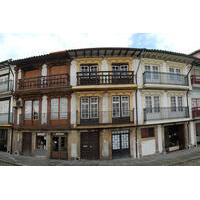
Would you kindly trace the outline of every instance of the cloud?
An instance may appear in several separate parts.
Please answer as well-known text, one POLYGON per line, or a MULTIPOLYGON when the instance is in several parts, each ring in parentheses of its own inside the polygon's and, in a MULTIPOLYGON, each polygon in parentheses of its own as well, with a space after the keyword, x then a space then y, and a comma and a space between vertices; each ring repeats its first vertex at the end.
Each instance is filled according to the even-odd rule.
POLYGON ((0 52, 0 60, 3 60, 11 58, 15 59, 20 58, 43 54, 55 51, 58 51, 66 49, 77 48, 100 47, 127 47, 131 45, 131 34, 111 34, 107 33, 101 34, 92 33, 72 34, 68 33, 56 34, 32 34, 28 33, 22 34, 18 33, 16 34, 0 34, 0 48, 2 49, 0 52))

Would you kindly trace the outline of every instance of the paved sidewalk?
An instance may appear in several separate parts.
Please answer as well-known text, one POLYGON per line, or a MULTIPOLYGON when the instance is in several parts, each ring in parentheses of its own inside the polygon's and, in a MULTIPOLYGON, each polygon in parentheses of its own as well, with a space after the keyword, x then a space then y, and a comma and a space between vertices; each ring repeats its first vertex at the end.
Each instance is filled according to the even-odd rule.
MULTIPOLYGON (((140 159, 127 158, 108 160, 96 160, 92 161, 84 160, 74 160, 70 161, 66 160, 61 160, 49 159, 41 157, 37 157, 21 156, 11 155, 7 153, 0 152, 0 165, 4 165, 33 166, 162 166, 183 165, 187 165, 188 162, 190 166, 192 162, 196 160, 200 160, 200 147, 197 148, 193 148, 191 149, 174 152, 167 154, 160 154, 144 157, 140 159)), ((200 165, 200 162, 196 162, 199 163, 200 165)))

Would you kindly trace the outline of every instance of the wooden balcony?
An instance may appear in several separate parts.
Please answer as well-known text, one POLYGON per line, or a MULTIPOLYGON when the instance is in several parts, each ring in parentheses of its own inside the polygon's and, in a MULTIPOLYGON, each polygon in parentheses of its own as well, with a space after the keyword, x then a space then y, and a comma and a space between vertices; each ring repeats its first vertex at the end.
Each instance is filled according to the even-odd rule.
POLYGON ((144 111, 144 121, 160 120, 175 119, 188 118, 189 116, 189 108, 187 107, 160 107, 156 108, 145 108, 144 111))
POLYGON ((70 113, 60 113, 54 112, 56 113, 46 113, 24 114, 20 114, 19 119, 19 124, 14 125, 18 128, 29 129, 50 129, 65 129, 70 127, 70 113))
POLYGON ((77 125, 82 125, 87 126, 94 125, 98 125, 115 124, 119 124, 117 125, 123 124, 127 124, 134 123, 134 110, 127 110, 129 111, 125 111, 122 113, 115 113, 112 111, 99 111, 93 114, 93 117, 90 113, 90 117, 89 114, 84 116, 79 112, 77 112, 77 125))
POLYGON ((115 85, 124 84, 134 84, 134 72, 132 71, 101 71, 97 72, 77 72, 77 85, 100 85, 117 84, 115 85))
POLYGON ((55 89, 60 89, 58 90, 64 89, 68 89, 70 86, 70 79, 68 74, 63 74, 59 75, 41 76, 40 77, 32 78, 26 78, 18 80, 17 85, 16 92, 22 92, 26 93, 30 91, 36 91, 51 90, 55 91, 55 89))

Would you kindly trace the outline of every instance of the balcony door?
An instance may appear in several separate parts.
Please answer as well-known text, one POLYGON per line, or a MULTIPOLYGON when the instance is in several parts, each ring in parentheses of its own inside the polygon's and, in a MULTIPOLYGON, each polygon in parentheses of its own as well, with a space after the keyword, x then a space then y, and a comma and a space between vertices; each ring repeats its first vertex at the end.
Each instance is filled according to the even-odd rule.
POLYGON ((112 64, 112 73, 113 71, 112 82, 114 84, 124 83, 128 82, 128 64, 124 63, 125 64, 121 63, 123 64, 112 64))
POLYGON ((97 70, 97 64, 91 64, 85 65, 86 64, 80 66, 80 78, 79 76, 80 80, 78 81, 80 81, 80 85, 87 85, 96 84, 98 83, 97 70))
POLYGON ((80 116, 80 123, 83 124, 88 124, 86 123, 90 124, 93 123, 95 124, 99 122, 99 118, 98 103, 98 97, 81 97, 80 108, 81 111, 80 116))
POLYGON ((130 122, 130 118, 129 101, 129 96, 113 96, 112 99, 112 122, 115 123, 125 122, 129 123, 130 122))
POLYGON ((10 119, 12 118, 11 114, 13 113, 9 113, 10 111, 9 106, 10 108, 9 103, 10 105, 10 100, 2 100, 4 101, 0 101, 0 122, 1 126, 3 124, 7 124, 12 121, 10 119))
POLYGON ((155 65, 146 65, 145 68, 145 80, 148 84, 148 82, 153 83, 159 83, 160 81, 160 77, 161 79, 159 72, 159 67, 155 65))

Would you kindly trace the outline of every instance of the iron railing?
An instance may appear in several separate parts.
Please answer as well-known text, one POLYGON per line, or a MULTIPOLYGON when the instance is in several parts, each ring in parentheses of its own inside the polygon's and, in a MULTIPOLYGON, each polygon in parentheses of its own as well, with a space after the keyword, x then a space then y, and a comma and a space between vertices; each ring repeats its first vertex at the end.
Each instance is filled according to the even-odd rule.
POLYGON ((192 117, 195 118, 199 118, 200 116, 200 107, 193 107, 192 110, 192 117))
POLYGON ((191 83, 194 84, 200 84, 200 75, 192 75, 191 78, 191 83))
POLYGON ((4 81, 0 82, 0 94, 2 92, 6 92, 14 90, 13 89, 13 80, 6 80, 8 81, 4 81))
POLYGON ((173 119, 184 118, 188 118, 189 116, 189 108, 187 107, 163 107, 159 108, 159 107, 157 108, 145 108, 144 111, 144 121, 157 120, 173 119))
POLYGON ((173 85, 177 85, 188 86, 188 77, 184 75, 180 74, 170 73, 158 72, 154 72, 146 71, 145 73, 144 71, 143 78, 144 84, 160 84, 173 85))
POLYGON ((133 84, 134 82, 134 72, 132 71, 100 71, 98 72, 77 72, 77 85, 93 85, 110 84, 133 84))
POLYGON ((77 111, 77 115, 76 113, 77 119, 77 124, 84 125, 90 125, 107 124, 120 124, 133 123, 134 121, 134 110, 129 110, 119 113, 115 113, 112 111, 98 111, 95 113, 82 113, 77 111))
POLYGON ((42 76, 39 77, 33 78, 26 78, 18 80, 17 86, 17 90, 24 90, 39 89, 54 88, 68 86, 70 85, 70 81, 69 76, 68 74, 62 74, 58 75, 42 76))
POLYGON ((0 125, 5 125, 14 123, 13 122, 13 113, 0 113, 0 125))

